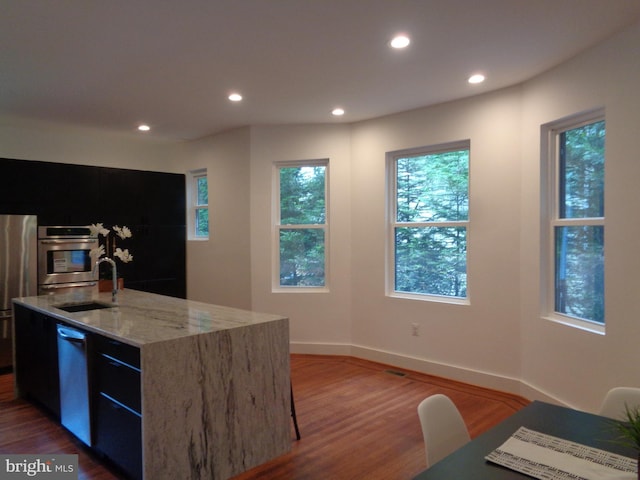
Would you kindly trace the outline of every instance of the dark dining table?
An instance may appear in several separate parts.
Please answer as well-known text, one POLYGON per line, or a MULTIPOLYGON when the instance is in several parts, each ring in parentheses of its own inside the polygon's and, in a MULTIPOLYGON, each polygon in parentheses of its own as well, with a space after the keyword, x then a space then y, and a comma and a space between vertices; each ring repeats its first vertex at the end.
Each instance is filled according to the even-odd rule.
POLYGON ((466 444, 415 477, 414 480, 520 480, 531 477, 485 460, 486 456, 505 442, 521 427, 595 448, 636 459, 638 454, 634 449, 616 442, 618 436, 613 419, 539 401, 535 401, 524 408, 466 444))

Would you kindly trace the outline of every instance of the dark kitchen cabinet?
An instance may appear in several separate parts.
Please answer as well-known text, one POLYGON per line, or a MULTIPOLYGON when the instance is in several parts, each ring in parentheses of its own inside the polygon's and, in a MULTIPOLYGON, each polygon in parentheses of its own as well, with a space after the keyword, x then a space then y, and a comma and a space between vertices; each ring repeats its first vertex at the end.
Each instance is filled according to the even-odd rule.
POLYGON ((148 210, 148 203, 146 199, 146 182, 140 172, 117 169, 111 169, 101 168, 99 172, 101 189, 105 194, 105 201, 101 203, 96 211, 96 220, 110 224, 127 225, 142 224, 148 210))
POLYGON ((138 348, 101 336, 95 336, 94 341, 94 386, 95 390, 93 418, 94 424, 94 448, 125 472, 129 478, 142 479, 142 430, 141 405, 140 352, 138 348))
POLYGON ((129 264, 118 263, 119 272, 125 280, 125 287, 182 298, 186 298, 186 212, 185 176, 180 174, 64 164, 49 162, 0 159, 0 175, 5 185, 0 191, 0 214, 37 214, 39 225, 85 225, 102 221, 106 226, 127 225, 134 235, 121 246, 130 250, 135 260, 129 264))
POLYGON ((96 440, 95 449, 124 472, 130 479, 142 479, 142 452, 141 417, 104 396, 100 396, 97 401, 95 422, 96 440))
MULTIPOLYGON (((89 373, 90 415, 92 426, 92 449, 119 469, 130 479, 142 479, 142 410, 140 362, 140 349, 91 332, 88 355, 89 373)), ((59 320, 14 303, 16 355, 15 374, 19 395, 36 402, 44 407, 60 421, 60 390, 58 361, 57 326, 59 320)))
POLYGON ((15 329, 14 333, 15 337, 16 373, 17 385, 20 395, 31 398, 47 409, 56 417, 60 418, 60 395, 58 369, 58 355, 56 325, 56 321, 48 316, 21 306, 14 304, 15 329))
POLYGON ((17 160, 4 159, 0 161, 0 169, 3 185, 0 191, 0 213, 9 214, 34 214, 42 212, 50 198, 47 191, 46 179, 51 170, 50 165, 45 162, 29 162, 17 160))
POLYGON ((85 166, 50 163, 45 163, 41 171, 35 174, 39 181, 40 186, 46 193, 47 201, 40 206, 39 223, 46 225, 81 225, 89 223, 95 214, 95 208, 100 202, 101 193, 99 187, 99 177, 93 169, 85 166))
POLYGON ((100 168, 100 189, 109 200, 101 203, 99 210, 101 218, 109 219, 108 222, 117 222, 128 225, 184 225, 186 221, 185 212, 186 205, 185 188, 185 180, 183 175, 154 172, 100 168))
POLYGON ((125 279, 125 287, 154 293, 158 293, 182 298, 186 298, 186 243, 185 238, 186 228, 181 225, 149 225, 132 227, 133 237, 127 240, 127 245, 134 256, 134 262, 127 264, 119 264, 119 270, 125 279))
POLYGON ((0 193, 0 213, 29 214, 38 214, 40 224, 48 225, 86 224, 100 202, 99 176, 96 168, 79 165, 63 164, 47 162, 0 159, 0 166, 4 185, 0 193))

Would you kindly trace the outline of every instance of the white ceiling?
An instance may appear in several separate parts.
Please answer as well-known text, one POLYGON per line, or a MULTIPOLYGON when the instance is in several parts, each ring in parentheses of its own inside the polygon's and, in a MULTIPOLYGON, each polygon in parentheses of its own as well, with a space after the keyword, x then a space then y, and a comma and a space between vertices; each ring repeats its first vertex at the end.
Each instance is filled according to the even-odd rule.
POLYGON ((153 126, 148 135, 178 139, 193 139, 243 125, 352 122, 434 104, 516 84, 556 65, 640 19, 640 0, 107 0, 0 0, 0 114, 12 115, 131 132, 142 121, 153 126), (386 43, 397 31, 409 33, 413 42, 405 51, 392 51, 386 43), (470 86, 465 79, 476 70, 488 75, 483 85, 470 86), (231 90, 239 90, 246 98, 238 104, 226 100, 231 90), (347 111, 342 118, 331 117, 330 111, 340 105, 347 111))

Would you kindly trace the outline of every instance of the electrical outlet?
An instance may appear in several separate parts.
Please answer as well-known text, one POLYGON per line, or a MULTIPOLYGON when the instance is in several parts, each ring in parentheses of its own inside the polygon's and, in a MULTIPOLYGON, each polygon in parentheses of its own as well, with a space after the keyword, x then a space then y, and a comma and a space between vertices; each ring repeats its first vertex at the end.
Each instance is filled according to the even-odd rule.
POLYGON ((417 323, 412 323, 412 336, 419 336, 419 324, 417 323))

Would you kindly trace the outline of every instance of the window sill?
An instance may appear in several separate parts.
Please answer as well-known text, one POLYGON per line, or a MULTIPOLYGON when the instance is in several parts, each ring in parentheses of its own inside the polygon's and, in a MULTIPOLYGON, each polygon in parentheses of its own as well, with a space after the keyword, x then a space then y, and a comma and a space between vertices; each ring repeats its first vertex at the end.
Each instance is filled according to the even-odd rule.
POLYGON ((294 287, 296 286, 288 287, 279 287, 272 288, 272 293, 290 293, 295 294, 328 293, 330 292, 329 288, 325 287, 294 287))
POLYGON ((605 335, 605 325, 575 318, 556 314, 557 315, 549 315, 541 317, 545 320, 563 325, 581 330, 600 335, 605 335))
POLYGON ((457 305, 470 305, 470 301, 469 298, 451 297, 436 295, 415 294, 402 292, 393 291, 393 292, 388 293, 388 297, 392 298, 396 298, 408 300, 415 300, 429 302, 443 303, 457 305))

